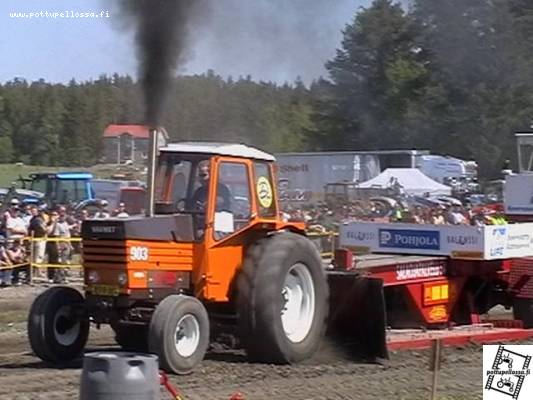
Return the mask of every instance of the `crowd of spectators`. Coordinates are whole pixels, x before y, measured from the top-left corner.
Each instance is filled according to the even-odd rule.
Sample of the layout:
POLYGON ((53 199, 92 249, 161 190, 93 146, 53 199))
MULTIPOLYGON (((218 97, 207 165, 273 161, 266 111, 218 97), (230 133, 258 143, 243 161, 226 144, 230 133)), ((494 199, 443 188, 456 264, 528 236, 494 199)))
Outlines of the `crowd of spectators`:
MULTIPOLYGON (((125 205, 121 202, 115 210, 109 211, 107 201, 102 201, 99 207, 92 210, 84 209, 77 211, 69 210, 65 205, 48 209, 45 205, 22 205, 18 199, 13 198, 2 216, 0 224, 0 286, 19 285, 29 280, 31 266, 43 265, 34 269, 33 274, 53 283, 62 283, 66 281, 68 273, 68 265, 80 253, 81 242, 70 240, 80 236, 82 222, 87 219, 103 219, 113 217, 128 217, 125 205)), ((487 224, 506 224, 501 208, 488 206, 471 208, 455 204, 444 204, 436 206, 419 205, 404 206, 368 201, 366 202, 352 202, 334 206, 323 203, 300 205, 283 205, 282 218, 287 221, 304 222, 308 232, 322 234, 337 232, 340 224, 349 221, 392 223, 398 222, 440 225, 444 224, 481 226, 487 224)))
POLYGON ((7 210, 2 216, 0 223, 0 286, 19 285, 30 281, 30 272, 46 280, 50 283, 66 283, 68 272, 68 266, 80 252, 80 242, 71 240, 81 235, 81 225, 84 220, 93 218, 102 219, 112 217, 128 217, 124 204, 120 203, 117 209, 110 212, 106 201, 102 201, 99 206, 91 211, 87 209, 76 211, 61 205, 50 209, 46 205, 22 204, 16 197, 9 201, 7 210), (33 271, 29 270, 33 264, 33 271))
POLYGON ((388 223, 402 222, 407 223, 441 225, 445 224, 454 225, 470 225, 477 226, 506 224, 502 208, 498 206, 472 207, 455 204, 444 204, 435 206, 419 205, 388 207, 381 202, 369 202, 365 204, 360 202, 353 202, 348 205, 333 207, 320 203, 313 205, 284 205, 282 216, 285 221, 305 222, 308 230, 315 232, 326 232, 337 231, 340 223, 351 221, 388 223))

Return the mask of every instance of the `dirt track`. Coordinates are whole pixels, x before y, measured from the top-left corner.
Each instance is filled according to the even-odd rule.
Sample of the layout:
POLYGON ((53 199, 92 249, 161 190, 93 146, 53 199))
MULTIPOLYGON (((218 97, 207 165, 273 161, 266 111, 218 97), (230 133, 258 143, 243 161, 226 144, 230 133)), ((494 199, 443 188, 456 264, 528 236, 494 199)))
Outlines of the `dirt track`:
MULTIPOLYGON (((229 399, 232 393, 241 392, 246 399, 303 399, 427 399, 432 375, 428 370, 428 351, 413 351, 393 353, 390 360, 382 365, 350 360, 342 357, 330 346, 324 344, 324 348, 314 360, 298 366, 283 366, 248 364, 242 351, 211 351, 199 370, 187 377, 171 377, 172 383, 180 389, 185 399, 229 399)), ((77 399, 80 373, 80 360, 67 368, 58 369, 45 365, 31 354, 25 333, 25 317, 32 300, 43 288, 20 287, 0 289, 0 399, 77 399)), ((464 348, 445 349, 443 367, 439 377, 439 399, 481 399, 482 365, 482 354, 480 346, 471 345, 464 348)), ((88 350, 96 349, 118 350, 108 329, 92 330, 88 350)), ((171 399, 170 394, 162 392, 161 399, 171 399)))

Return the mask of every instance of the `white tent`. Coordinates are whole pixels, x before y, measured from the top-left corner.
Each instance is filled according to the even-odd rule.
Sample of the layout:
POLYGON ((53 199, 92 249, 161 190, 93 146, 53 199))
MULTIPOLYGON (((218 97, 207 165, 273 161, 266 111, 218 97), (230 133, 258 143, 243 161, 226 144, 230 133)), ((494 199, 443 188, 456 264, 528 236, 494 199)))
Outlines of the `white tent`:
POLYGON ((360 184, 359 187, 364 188, 383 188, 394 187, 396 180, 407 194, 421 196, 427 193, 433 196, 438 195, 450 195, 452 191, 450 187, 437 182, 427 176, 418 169, 414 168, 388 168, 376 177, 360 184))

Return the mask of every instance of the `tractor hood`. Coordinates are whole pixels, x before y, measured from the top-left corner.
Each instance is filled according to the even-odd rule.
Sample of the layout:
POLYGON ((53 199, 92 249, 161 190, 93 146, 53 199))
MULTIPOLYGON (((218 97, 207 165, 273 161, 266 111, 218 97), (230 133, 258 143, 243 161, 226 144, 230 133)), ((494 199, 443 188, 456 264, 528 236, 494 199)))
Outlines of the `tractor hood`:
POLYGON ((168 215, 149 217, 139 217, 108 219, 97 220, 97 219, 84 221, 82 225, 82 239, 87 240, 101 239, 114 240, 150 240, 159 241, 194 242, 193 220, 191 215, 181 214, 179 215, 168 215))

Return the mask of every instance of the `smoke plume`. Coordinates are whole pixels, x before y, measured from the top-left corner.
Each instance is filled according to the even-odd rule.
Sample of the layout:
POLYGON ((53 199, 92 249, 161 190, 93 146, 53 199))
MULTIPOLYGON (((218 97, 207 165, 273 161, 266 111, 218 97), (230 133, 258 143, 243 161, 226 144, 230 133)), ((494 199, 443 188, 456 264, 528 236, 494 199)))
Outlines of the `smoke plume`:
POLYGON ((151 126, 158 126, 161 122, 165 101, 171 87, 176 69, 186 61, 186 53, 190 21, 204 0, 120 0, 121 10, 135 30, 135 36, 139 66, 139 78, 144 92, 146 110, 145 123, 151 126))
POLYGON ((299 76, 308 83, 326 73, 324 63, 335 55, 335 50, 340 44, 342 37, 341 29, 352 19, 359 6, 369 4, 370 0, 210 0, 210 11, 206 18, 206 23, 195 26, 194 57, 188 60, 186 65, 188 73, 201 73, 210 68, 223 76, 231 75, 234 77, 250 75, 256 80, 273 80, 281 83, 285 81, 292 82, 299 76))

